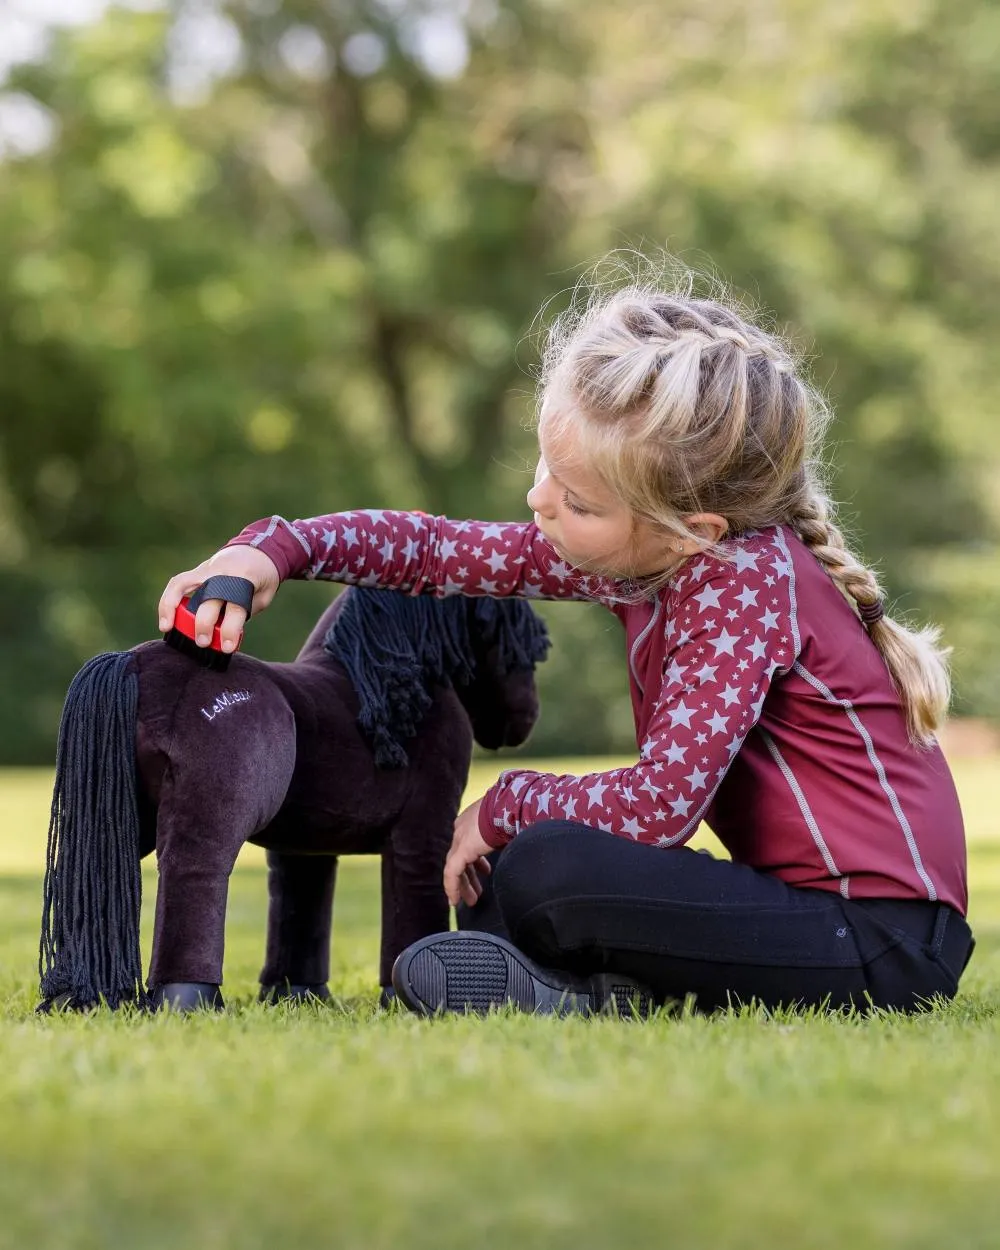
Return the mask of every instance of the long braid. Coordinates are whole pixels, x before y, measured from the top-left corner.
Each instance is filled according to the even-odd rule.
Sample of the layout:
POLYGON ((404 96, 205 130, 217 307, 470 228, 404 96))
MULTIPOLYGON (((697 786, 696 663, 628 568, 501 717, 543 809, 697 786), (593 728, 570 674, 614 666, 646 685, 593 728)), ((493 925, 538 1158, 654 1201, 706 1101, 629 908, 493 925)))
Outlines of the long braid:
POLYGON ((821 563, 843 594, 858 610, 871 638, 886 664, 905 710, 909 734, 913 742, 927 744, 947 712, 951 691, 947 660, 949 650, 939 647, 940 631, 934 627, 912 630, 887 616, 882 606, 883 592, 875 573, 859 561, 849 548, 843 535, 832 520, 832 503, 815 483, 808 483, 789 517, 789 523, 799 537, 821 563))
POLYGON ((810 485, 789 516, 789 523, 799 537, 821 563, 848 599, 853 601, 857 607, 877 605, 882 597, 882 591, 874 571, 863 565, 849 549, 844 536, 832 519, 833 508, 830 500, 816 485, 810 485))

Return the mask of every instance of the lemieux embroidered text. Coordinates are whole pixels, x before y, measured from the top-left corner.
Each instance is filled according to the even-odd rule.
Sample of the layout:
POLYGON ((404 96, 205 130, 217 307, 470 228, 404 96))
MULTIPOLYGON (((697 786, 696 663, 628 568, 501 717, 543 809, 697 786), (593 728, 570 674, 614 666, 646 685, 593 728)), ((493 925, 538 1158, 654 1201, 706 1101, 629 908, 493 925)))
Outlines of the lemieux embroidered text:
POLYGON ((253 693, 246 689, 226 691, 220 694, 210 706, 201 708, 202 715, 210 721, 223 712, 236 705, 250 702, 253 697, 253 693))

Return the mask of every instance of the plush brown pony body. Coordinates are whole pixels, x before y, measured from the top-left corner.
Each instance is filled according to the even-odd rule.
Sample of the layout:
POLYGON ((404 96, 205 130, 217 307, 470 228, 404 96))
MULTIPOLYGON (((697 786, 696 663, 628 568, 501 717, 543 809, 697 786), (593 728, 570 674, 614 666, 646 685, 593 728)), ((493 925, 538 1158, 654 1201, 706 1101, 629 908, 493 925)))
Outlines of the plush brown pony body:
POLYGON ((524 742, 538 715, 533 667, 548 650, 544 626, 524 601, 429 597, 351 588, 326 609, 294 663, 269 663, 238 653, 225 673, 214 672, 159 641, 90 660, 71 685, 61 726, 44 901, 40 965, 43 1006, 88 1007, 98 1002, 220 1006, 228 880, 241 846, 248 840, 267 849, 269 894, 266 955, 260 978, 263 997, 327 996, 332 910, 338 855, 364 853, 382 856, 381 986, 389 987, 392 962, 407 944, 449 925, 441 874, 476 740, 487 749, 524 742), (159 877, 148 991, 143 988, 138 942, 140 858, 156 850, 159 877))

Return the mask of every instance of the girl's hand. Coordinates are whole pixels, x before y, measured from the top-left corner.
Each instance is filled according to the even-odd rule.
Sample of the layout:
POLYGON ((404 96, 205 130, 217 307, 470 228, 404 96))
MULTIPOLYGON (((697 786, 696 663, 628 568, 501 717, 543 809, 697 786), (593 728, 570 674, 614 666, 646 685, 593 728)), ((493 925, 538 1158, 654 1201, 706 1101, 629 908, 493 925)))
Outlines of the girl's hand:
MULTIPOLYGON (((261 551, 248 545, 239 545, 222 549, 193 569, 176 575, 170 579, 159 601, 158 610, 160 632, 168 631, 173 624, 176 609, 182 599, 213 575, 228 575, 246 578, 255 587, 251 615, 255 615, 268 606, 277 591, 280 581, 278 571, 272 560, 261 551)), ((222 600, 204 600, 196 614, 196 645, 209 646, 214 626, 219 617, 222 600)), ((223 650, 230 651, 235 649, 246 618, 245 610, 229 602, 220 628, 223 650)))
POLYGON ((452 843, 444 869, 444 886, 449 902, 456 907, 461 900, 469 906, 474 906, 483 892, 481 876, 489 875, 491 867, 485 857, 494 849, 481 836, 478 825, 479 810, 482 800, 480 799, 463 810, 456 818, 452 843))

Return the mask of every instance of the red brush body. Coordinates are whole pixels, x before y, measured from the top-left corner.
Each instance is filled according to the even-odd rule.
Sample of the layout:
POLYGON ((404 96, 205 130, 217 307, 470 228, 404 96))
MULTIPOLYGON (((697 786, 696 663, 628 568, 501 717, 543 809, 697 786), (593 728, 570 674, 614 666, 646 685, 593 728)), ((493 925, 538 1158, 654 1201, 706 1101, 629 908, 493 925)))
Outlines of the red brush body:
POLYGON ((172 628, 164 634, 164 642, 191 658, 204 667, 222 672, 226 670, 235 651, 239 650, 244 635, 242 630, 233 652, 222 651, 221 625, 227 601, 236 603, 249 613, 253 594, 253 586, 247 579, 218 576, 211 578, 190 596, 183 598, 176 610, 172 628), (213 628, 210 644, 203 647, 196 643, 196 612, 204 599, 217 597, 225 601, 213 628))

